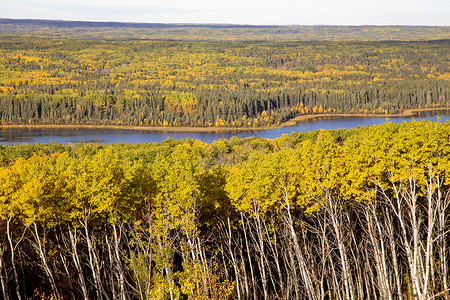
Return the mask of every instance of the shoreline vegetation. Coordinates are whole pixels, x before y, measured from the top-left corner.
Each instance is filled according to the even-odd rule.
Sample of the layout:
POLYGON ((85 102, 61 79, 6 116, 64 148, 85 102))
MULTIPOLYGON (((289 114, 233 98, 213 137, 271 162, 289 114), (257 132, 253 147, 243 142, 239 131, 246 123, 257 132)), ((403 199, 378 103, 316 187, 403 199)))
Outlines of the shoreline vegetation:
POLYGON ((232 131, 256 131, 267 130, 292 126, 299 122, 312 121, 324 118, 336 118, 359 117, 365 117, 369 118, 382 117, 389 118, 415 116, 419 113, 425 112, 448 111, 450 108, 446 107, 436 107, 434 108, 416 108, 406 109, 397 114, 382 114, 346 113, 324 113, 303 115, 297 116, 278 125, 259 127, 218 127, 214 126, 208 127, 162 127, 160 126, 156 127, 144 126, 110 125, 78 124, 0 124, 0 130, 15 129, 21 129, 25 128, 34 129, 40 128, 41 129, 119 129, 141 131, 188 132, 216 132, 221 131, 225 132, 232 131))

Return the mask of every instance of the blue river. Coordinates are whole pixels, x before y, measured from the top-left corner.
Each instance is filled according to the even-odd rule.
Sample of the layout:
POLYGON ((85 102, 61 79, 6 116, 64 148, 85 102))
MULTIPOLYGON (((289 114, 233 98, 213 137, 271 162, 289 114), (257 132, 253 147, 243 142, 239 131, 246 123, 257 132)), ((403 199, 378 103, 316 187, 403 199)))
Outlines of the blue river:
POLYGON ((241 138, 250 137, 275 138, 294 132, 305 132, 323 129, 329 130, 345 128, 349 129, 361 126, 378 125, 388 122, 398 123, 410 121, 413 119, 420 120, 429 120, 437 122, 445 122, 450 120, 450 112, 440 111, 436 113, 429 112, 418 115, 413 118, 409 117, 390 117, 389 119, 384 117, 339 117, 325 118, 299 122, 295 125, 279 128, 264 130, 232 131, 198 132, 184 132, 158 131, 115 129, 92 129, 88 128, 66 129, 51 128, 41 129, 32 128, 16 129, 0 129, 0 144, 4 145, 27 144, 44 143, 55 142, 60 144, 89 143, 132 143, 130 144, 143 143, 160 142, 170 137, 177 140, 189 138, 209 143, 215 140, 224 139, 229 139, 234 136, 241 138))

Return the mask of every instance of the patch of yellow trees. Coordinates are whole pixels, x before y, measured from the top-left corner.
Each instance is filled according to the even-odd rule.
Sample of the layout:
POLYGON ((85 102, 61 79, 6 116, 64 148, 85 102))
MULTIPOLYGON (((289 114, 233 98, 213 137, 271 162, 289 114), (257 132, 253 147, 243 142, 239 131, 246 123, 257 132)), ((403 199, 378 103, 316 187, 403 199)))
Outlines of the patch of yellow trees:
POLYGON ((22 299, 46 295, 58 299, 276 299, 321 299, 325 298, 372 299, 444 298, 449 296, 450 222, 449 215, 450 123, 412 122, 396 125, 391 123, 348 130, 326 131, 286 135, 273 140, 256 138, 221 140, 208 144, 193 140, 177 141, 169 139, 159 144, 73 145, 65 146, 53 144, 29 146, 0 147, 0 272, 1 294, 6 299, 22 299))

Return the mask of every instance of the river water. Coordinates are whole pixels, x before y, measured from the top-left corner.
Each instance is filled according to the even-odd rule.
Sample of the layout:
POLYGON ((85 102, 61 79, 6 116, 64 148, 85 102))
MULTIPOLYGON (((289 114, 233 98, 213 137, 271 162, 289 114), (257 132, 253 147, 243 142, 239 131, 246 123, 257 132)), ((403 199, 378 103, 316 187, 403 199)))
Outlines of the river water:
MULTIPOLYGON (((79 143, 132 143, 130 144, 143 143, 160 142, 170 137, 177 140, 189 138, 196 140, 200 140, 207 143, 223 138, 228 139, 234 136, 241 138, 250 137, 275 138, 293 132, 303 132, 314 131, 320 129, 330 130, 344 128, 351 129, 359 126, 378 125, 388 122, 399 123, 412 120, 412 117, 390 117, 388 121, 385 117, 337 117, 332 117, 299 122, 295 125, 282 128, 278 128, 266 130, 230 131, 202 132, 180 132, 160 131, 133 130, 121 129, 89 129, 85 128, 71 129, 58 129, 54 128, 42 129, 29 128, 21 129, 0 129, 0 144, 4 145, 27 144, 44 143, 55 142, 60 144, 79 143)), ((450 120, 450 112, 441 111, 437 113, 426 112, 415 117, 416 120, 427 120, 445 122, 450 120)))

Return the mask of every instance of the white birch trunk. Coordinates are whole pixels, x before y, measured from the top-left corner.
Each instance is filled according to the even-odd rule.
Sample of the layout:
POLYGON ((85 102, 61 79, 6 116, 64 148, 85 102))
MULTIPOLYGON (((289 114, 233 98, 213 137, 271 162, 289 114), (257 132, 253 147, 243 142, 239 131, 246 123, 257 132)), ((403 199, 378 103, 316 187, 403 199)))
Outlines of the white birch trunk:
POLYGON ((62 299, 58 288, 56 284, 55 278, 49 264, 48 263, 45 245, 45 229, 43 229, 44 233, 44 241, 41 240, 36 222, 33 222, 32 227, 33 225, 33 233, 35 241, 35 242, 34 246, 41 260, 42 266, 46 275, 48 280, 49 280, 52 290, 52 294, 57 300, 62 299))
POLYGON ((77 229, 71 229, 69 225, 68 230, 71 248, 72 250, 72 259, 74 263, 75 268, 77 271, 78 277, 84 300, 89 300, 88 289, 84 276, 84 275, 81 262, 78 253, 78 249, 77 245, 78 241, 77 233, 77 229))
POLYGON ((7 236, 10 248, 11 256, 11 263, 13 271, 14 277, 15 286, 15 290, 17 297, 18 300, 22 300, 18 275, 17 270, 15 263, 15 250, 17 246, 20 241, 14 245, 12 238, 10 224, 12 220, 11 216, 7 220, 7 236))

